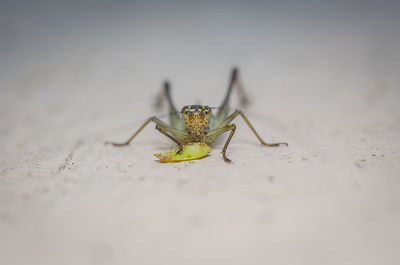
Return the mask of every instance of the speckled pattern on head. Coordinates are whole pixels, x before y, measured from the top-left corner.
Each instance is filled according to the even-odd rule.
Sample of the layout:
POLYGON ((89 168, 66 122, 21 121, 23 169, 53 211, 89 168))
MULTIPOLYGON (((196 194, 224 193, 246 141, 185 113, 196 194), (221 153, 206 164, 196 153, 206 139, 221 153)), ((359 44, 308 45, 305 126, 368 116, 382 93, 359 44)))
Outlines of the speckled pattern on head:
POLYGON ((209 129, 209 122, 211 115, 211 108, 207 106, 203 105, 190 105, 183 107, 181 112, 185 123, 186 128, 193 141, 197 142, 204 141, 209 129))

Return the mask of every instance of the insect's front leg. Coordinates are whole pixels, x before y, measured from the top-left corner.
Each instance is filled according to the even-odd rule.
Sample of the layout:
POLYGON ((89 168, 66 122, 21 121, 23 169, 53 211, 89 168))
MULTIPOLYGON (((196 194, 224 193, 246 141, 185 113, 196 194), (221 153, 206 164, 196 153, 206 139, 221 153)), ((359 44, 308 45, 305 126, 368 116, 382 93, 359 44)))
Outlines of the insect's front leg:
POLYGON ((274 143, 267 143, 262 139, 253 126, 243 112, 239 110, 237 110, 229 116, 226 120, 222 122, 220 126, 225 126, 228 124, 239 115, 241 116, 249 127, 260 142, 262 145, 270 147, 277 147, 281 145, 285 145, 288 146, 288 144, 284 142, 274 143))
POLYGON ((156 129, 169 138, 176 143, 179 147, 177 154, 182 153, 183 149, 183 144, 175 137, 172 134, 168 133, 168 127, 158 124, 156 125, 156 129))
POLYGON ((234 124, 229 124, 224 127, 216 129, 207 134, 207 138, 211 140, 213 140, 218 136, 221 134, 230 130, 231 131, 226 142, 222 150, 222 152, 223 158, 225 162, 231 162, 231 161, 226 155, 226 151, 231 140, 234 134, 236 129, 236 125, 234 124))
POLYGON ((111 144, 118 147, 129 145, 132 140, 144 129, 144 127, 152 121, 156 123, 161 122, 159 119, 154 116, 152 117, 151 117, 135 132, 129 139, 124 142, 120 143, 112 142, 108 141, 104 143, 107 144, 111 144))
POLYGON ((157 118, 158 117, 152 116, 154 117, 151 117, 135 132, 129 139, 124 142, 120 143, 112 142, 108 141, 104 143, 107 144, 111 144, 118 147, 123 146, 129 145, 130 143, 150 122, 154 122, 158 125, 164 126, 168 126, 167 124, 157 118))
POLYGON ((128 140, 124 142, 120 143, 110 142, 106 142, 106 144, 111 144, 118 147, 123 146, 129 145, 130 142, 142 131, 145 126, 151 122, 157 123, 156 124, 156 129, 165 135, 177 144, 179 147, 178 153, 182 152, 183 149, 182 144, 183 146, 183 141, 189 137, 189 135, 185 132, 174 128, 169 126, 169 125, 157 118, 157 117, 153 116, 148 119, 128 140))

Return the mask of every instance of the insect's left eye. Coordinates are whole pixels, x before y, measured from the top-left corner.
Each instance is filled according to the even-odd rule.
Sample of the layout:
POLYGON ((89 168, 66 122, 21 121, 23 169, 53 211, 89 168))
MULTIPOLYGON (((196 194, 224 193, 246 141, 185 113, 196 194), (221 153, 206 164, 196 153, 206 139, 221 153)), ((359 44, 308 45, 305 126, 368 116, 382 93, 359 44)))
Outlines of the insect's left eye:
POLYGON ((206 114, 208 114, 209 110, 208 112, 208 109, 205 109, 204 112, 206 114))
POLYGON ((189 110, 187 108, 185 111, 185 114, 189 114, 189 110))

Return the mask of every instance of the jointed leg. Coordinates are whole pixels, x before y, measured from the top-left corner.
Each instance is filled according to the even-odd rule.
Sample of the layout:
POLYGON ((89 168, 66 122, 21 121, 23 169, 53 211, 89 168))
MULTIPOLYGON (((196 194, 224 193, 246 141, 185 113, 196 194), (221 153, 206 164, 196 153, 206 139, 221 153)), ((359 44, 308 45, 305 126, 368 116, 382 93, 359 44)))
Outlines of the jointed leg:
POLYGON ((234 134, 236 129, 236 125, 234 124, 230 124, 232 125, 226 126, 229 128, 224 127, 228 130, 232 130, 231 131, 225 144, 222 151, 223 159, 224 157, 225 162, 231 162, 231 160, 230 159, 226 157, 226 151, 229 144, 234 134))
MULTIPOLYGON (((236 73, 236 84, 237 90, 239 94, 240 101, 240 105, 241 107, 245 107, 249 104, 249 100, 247 95, 243 87, 241 80, 238 75, 238 73, 236 73)), ((236 70, 238 69, 236 68, 235 68, 236 70)))
POLYGON ((215 130, 214 130, 207 135, 207 138, 214 139, 219 135, 225 132, 230 130, 231 131, 225 144, 222 150, 222 154, 225 161, 226 162, 231 162, 231 161, 228 157, 227 159, 226 152, 227 148, 234 134, 236 129, 236 125, 234 124, 230 124, 226 126, 215 130))
POLYGON ((183 150, 182 144, 179 140, 169 133, 166 131, 169 129, 164 126, 159 124, 157 124, 156 127, 156 129, 169 138, 176 143, 179 147, 179 149, 177 153, 181 153, 183 150))
POLYGON ((169 117, 171 126, 178 129, 183 130, 185 129, 184 121, 183 121, 179 111, 177 109, 174 103, 173 102, 171 95, 171 87, 169 82, 168 81, 164 81, 163 86, 163 90, 157 98, 155 103, 155 107, 157 108, 161 108, 164 96, 166 98, 168 103, 169 109, 169 117))
POLYGON ((237 87, 239 94, 242 107, 248 103, 248 99, 246 94, 240 81, 239 76, 239 71, 237 67, 235 67, 232 69, 231 76, 228 88, 227 93, 221 106, 222 107, 229 104, 230 97, 233 87, 237 87))
POLYGON ((162 85, 162 89, 161 93, 157 96, 155 103, 155 107, 157 107, 158 108, 162 106, 163 100, 165 98, 167 99, 170 111, 176 111, 176 109, 173 103, 170 93, 170 82, 168 81, 164 81, 162 85))
POLYGON ((234 67, 232 70, 227 92, 223 101, 219 108, 214 120, 214 127, 220 127, 219 125, 228 117, 229 113, 229 103, 232 91, 234 87, 237 87, 239 93, 241 104, 239 105, 244 106, 248 104, 248 99, 239 79, 239 72, 238 68, 234 67))
POLYGON ((254 134, 258 139, 262 145, 270 147, 276 147, 281 145, 285 145, 288 146, 288 144, 286 143, 280 142, 282 143, 266 143, 259 135, 252 125, 248 119, 243 113, 242 111, 238 110, 237 110, 229 116, 220 126, 225 126, 229 124, 234 119, 239 115, 242 116, 242 117, 246 123, 250 128, 254 134))
POLYGON ((229 105, 229 102, 231 94, 233 88, 238 82, 238 70, 236 67, 232 69, 231 74, 231 75, 229 83, 227 92, 222 104, 221 103, 221 108, 225 108, 224 107, 229 105))
POLYGON ((107 144, 111 144, 118 147, 123 146, 129 145, 130 142, 142 131, 145 126, 151 122, 151 121, 156 123, 156 129, 158 130, 167 136, 180 146, 182 145, 179 140, 172 136, 168 134, 169 135, 165 134, 168 132, 172 135, 174 133, 178 135, 182 134, 184 138, 184 132, 181 132, 168 126, 167 124, 160 120, 156 117, 153 116, 148 119, 131 137, 126 141, 122 143, 108 142, 105 143, 107 144))
POLYGON ((167 81, 166 80, 163 84, 163 91, 166 98, 168 102, 169 107, 169 111, 172 113, 178 113, 178 112, 177 108, 176 108, 171 96, 171 87, 169 82, 167 81))

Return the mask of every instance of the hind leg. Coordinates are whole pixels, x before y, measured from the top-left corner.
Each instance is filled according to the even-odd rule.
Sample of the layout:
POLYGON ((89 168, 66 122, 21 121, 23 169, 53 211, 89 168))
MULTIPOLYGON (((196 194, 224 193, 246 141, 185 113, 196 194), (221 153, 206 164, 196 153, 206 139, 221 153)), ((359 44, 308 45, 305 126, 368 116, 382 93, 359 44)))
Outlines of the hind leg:
POLYGON ((239 94, 240 100, 240 106, 243 107, 247 105, 248 103, 248 98, 246 93, 245 92, 239 76, 239 71, 237 67, 235 67, 231 70, 231 74, 230 81, 228 87, 227 93, 221 106, 225 104, 229 105, 229 101, 232 90, 235 86, 239 94))
POLYGON ((156 108, 161 108, 163 100, 163 98, 166 98, 168 103, 170 124, 173 128, 181 130, 185 130, 184 122, 181 116, 180 112, 176 107, 172 99, 171 94, 171 87, 169 82, 164 80, 162 93, 158 96, 155 103, 156 103, 156 108))
POLYGON ((213 125, 213 128, 219 127, 220 124, 228 117, 229 113, 229 108, 230 108, 229 104, 232 91, 234 87, 236 87, 239 93, 240 100, 240 104, 242 107, 248 104, 248 98, 240 82, 239 77, 239 71, 237 67, 234 67, 232 70, 226 95, 222 103, 218 109, 218 111, 215 117, 213 125))
POLYGON ((172 112, 177 112, 177 109, 174 104, 172 100, 171 94, 170 89, 171 91, 171 86, 169 81, 164 81, 162 85, 162 90, 156 98, 154 105, 157 108, 161 108, 163 105, 164 98, 166 98, 168 103, 169 111, 172 112))

